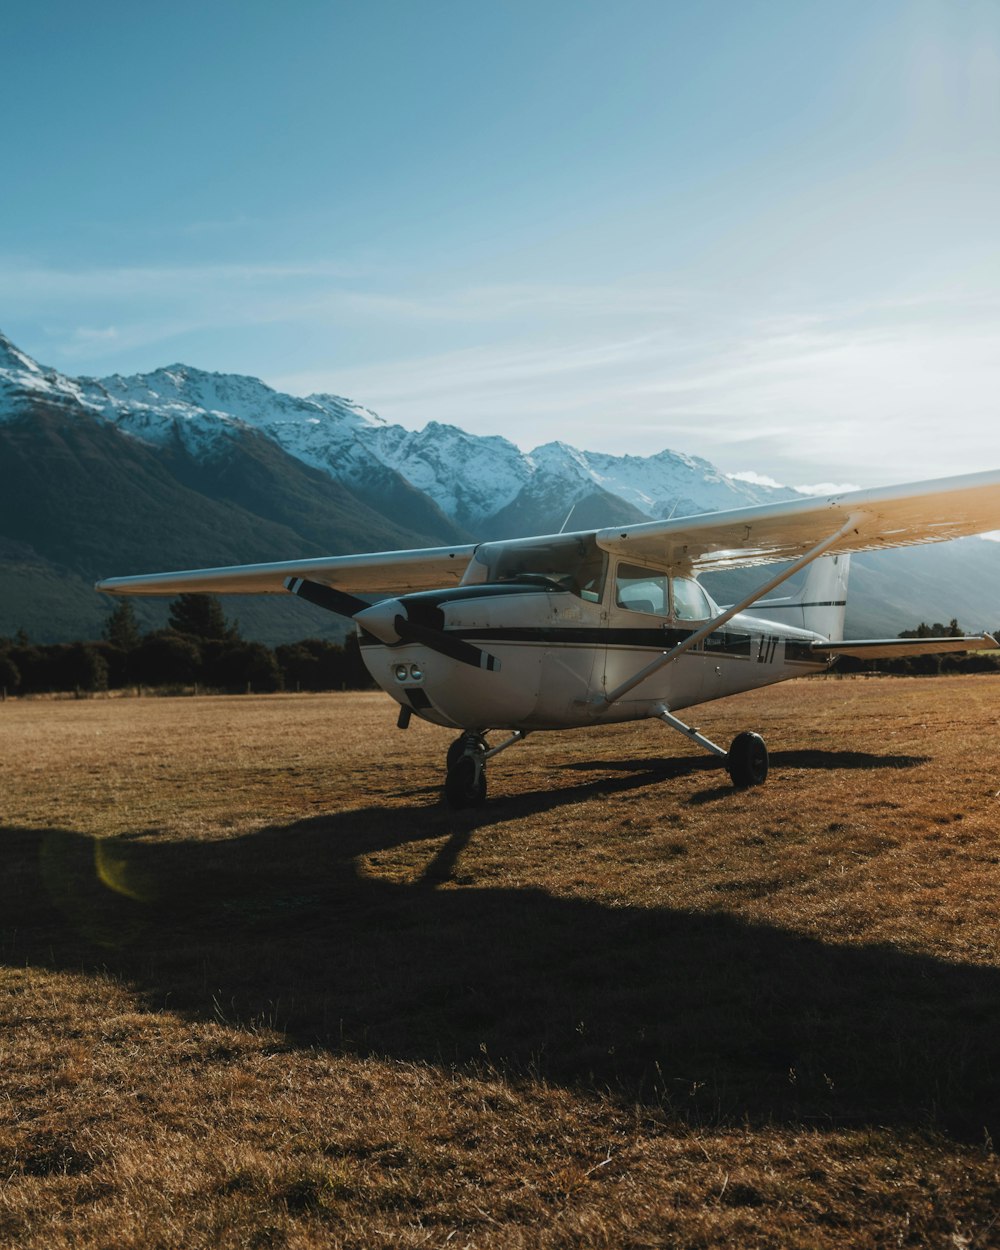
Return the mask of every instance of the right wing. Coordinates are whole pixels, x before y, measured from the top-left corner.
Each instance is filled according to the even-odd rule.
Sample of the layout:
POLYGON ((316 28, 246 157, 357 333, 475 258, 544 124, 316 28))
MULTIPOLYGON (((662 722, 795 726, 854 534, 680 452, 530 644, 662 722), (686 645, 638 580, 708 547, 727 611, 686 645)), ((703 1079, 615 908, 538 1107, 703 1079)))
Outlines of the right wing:
POLYGON ((182 593, 242 594, 251 593, 286 593, 286 579, 297 578, 366 595, 395 594, 454 585, 460 581, 476 548, 474 544, 459 546, 317 558, 278 563, 254 564, 110 578, 98 581, 95 586, 96 591, 117 595, 176 595, 182 593))

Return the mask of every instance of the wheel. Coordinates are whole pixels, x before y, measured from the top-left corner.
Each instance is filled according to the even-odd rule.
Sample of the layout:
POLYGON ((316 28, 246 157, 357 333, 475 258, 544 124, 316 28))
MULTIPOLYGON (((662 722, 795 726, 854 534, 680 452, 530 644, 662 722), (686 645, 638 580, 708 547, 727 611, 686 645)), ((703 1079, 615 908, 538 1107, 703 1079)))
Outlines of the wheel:
POLYGON ((731 744, 727 757, 727 768, 734 786, 740 789, 749 788, 764 783, 768 774, 768 753, 764 740, 760 735, 750 732, 742 732, 736 736, 731 744))
POLYGON ((486 749, 486 741, 481 735, 473 733, 463 733, 449 746, 446 757, 446 768, 449 772, 462 756, 469 753, 483 753, 486 749))
POLYGON ((485 801, 487 789, 484 763, 481 755, 473 752, 466 752, 460 756, 448 770, 444 788, 445 798, 449 805, 455 808, 478 807, 485 801))

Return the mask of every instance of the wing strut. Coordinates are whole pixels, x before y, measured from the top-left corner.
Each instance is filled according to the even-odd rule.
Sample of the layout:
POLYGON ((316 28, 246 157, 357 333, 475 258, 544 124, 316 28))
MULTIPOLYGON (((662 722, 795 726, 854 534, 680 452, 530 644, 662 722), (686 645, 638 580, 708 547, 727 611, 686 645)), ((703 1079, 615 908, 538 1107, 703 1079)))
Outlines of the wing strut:
POLYGON ((813 547, 784 571, 771 579, 752 593, 691 634, 671 650, 663 653, 630 678, 608 694, 594 701, 594 706, 599 710, 611 706, 647 678, 705 639, 739 613, 745 610, 821 556, 855 526, 857 520, 852 516, 836 532, 813 547))

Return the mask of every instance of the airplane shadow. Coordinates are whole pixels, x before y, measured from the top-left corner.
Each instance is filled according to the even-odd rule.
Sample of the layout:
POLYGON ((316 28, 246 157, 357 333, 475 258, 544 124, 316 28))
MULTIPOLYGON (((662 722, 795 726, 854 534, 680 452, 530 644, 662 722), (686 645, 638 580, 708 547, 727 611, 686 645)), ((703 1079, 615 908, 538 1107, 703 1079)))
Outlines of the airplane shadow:
POLYGON ((152 832, 98 840, 63 829, 0 828, 1 955, 9 965, 110 972, 135 985, 150 1009, 277 1028, 295 1045, 445 1065, 494 1066, 514 1080, 531 1077, 661 1107, 699 1122, 926 1125, 972 1139, 1000 1131, 1000 970, 944 962, 883 946, 837 946, 729 915, 611 906, 531 888, 470 886, 454 876, 469 839, 505 814, 460 821, 438 809, 407 811, 375 807, 324 816, 221 841, 160 842, 152 832), (420 879, 404 884, 377 877, 359 861, 413 845, 429 862, 420 879))
MULTIPOLYGON (((875 754, 870 752, 811 749, 768 752, 771 768, 784 767, 803 769, 834 770, 909 769, 929 762, 932 757, 920 755, 875 754)), ((654 773, 661 778, 680 777, 703 771, 723 769, 722 761, 706 755, 691 757, 637 757, 630 759, 601 760, 597 762, 575 761, 559 765, 560 770, 654 773)))
MULTIPOLYGON (((694 806, 727 799, 737 793, 730 782, 722 761, 707 755, 659 758, 639 757, 596 762, 576 761, 559 765, 560 770, 601 771, 612 775, 610 779, 591 782, 585 789, 606 794, 702 773, 719 777, 721 783, 691 795, 687 801, 694 806), (613 774, 628 774, 627 780, 613 774)), ((770 769, 839 770, 908 769, 930 762, 931 756, 879 754, 867 752, 807 749, 769 752, 770 769)), ((546 796, 540 792, 538 798, 546 802, 546 796)), ((556 791, 553 800, 566 791, 556 791)))

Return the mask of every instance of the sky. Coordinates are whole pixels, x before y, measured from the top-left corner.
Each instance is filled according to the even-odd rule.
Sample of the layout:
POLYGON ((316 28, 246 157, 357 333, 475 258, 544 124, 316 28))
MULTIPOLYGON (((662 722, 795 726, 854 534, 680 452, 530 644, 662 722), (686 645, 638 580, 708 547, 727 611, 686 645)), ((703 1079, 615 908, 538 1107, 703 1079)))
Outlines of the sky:
POLYGON ((288 0, 176 0, 170 5, 40 0, 4 13, 0 206, 0 328, 29 355, 71 374, 135 373, 180 361, 203 369, 251 374, 284 391, 343 394, 412 429, 439 419, 528 448, 556 439, 593 450, 645 455, 667 448, 707 457, 724 470, 793 485, 876 485, 1000 467, 1000 0, 288 0))

